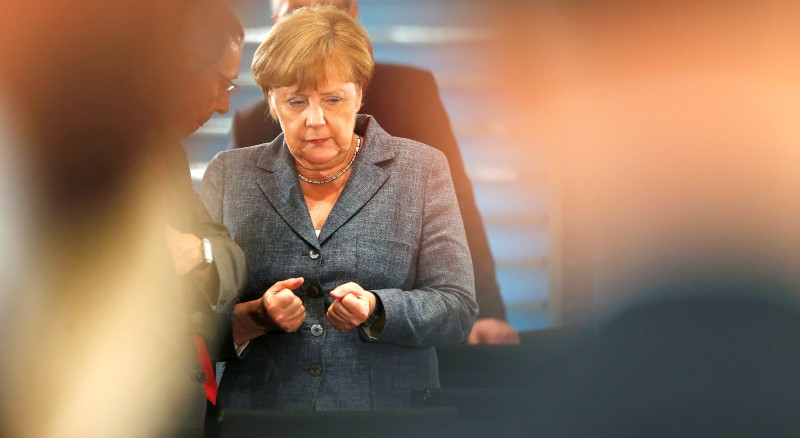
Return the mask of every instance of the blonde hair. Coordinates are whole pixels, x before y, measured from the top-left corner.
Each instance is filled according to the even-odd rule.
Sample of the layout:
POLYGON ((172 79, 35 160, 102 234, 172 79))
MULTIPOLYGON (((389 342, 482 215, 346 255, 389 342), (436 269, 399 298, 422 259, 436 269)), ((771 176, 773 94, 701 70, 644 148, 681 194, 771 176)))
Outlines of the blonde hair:
POLYGON ((298 9, 274 26, 267 38, 256 50, 251 68, 254 79, 266 97, 273 88, 295 86, 300 90, 325 83, 329 72, 337 72, 345 80, 358 85, 365 90, 372 78, 374 67, 372 48, 367 32, 346 13, 331 5, 317 5, 298 9))

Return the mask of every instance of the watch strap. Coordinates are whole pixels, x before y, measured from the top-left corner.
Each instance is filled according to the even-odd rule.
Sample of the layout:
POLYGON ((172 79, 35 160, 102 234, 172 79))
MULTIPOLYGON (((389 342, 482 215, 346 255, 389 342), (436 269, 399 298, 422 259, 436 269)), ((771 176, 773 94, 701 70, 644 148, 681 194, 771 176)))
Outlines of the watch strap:
POLYGON ((366 328, 370 328, 374 327, 376 323, 380 320, 384 313, 382 303, 379 297, 375 295, 376 300, 374 309, 372 313, 361 325, 366 328))

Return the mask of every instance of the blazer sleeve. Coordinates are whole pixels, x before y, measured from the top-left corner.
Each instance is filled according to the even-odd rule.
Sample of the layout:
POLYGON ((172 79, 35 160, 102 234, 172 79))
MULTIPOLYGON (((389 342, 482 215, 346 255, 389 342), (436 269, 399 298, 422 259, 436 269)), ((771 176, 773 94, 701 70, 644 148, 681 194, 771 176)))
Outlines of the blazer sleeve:
POLYGON ((217 153, 209 163, 204 174, 201 187, 201 199, 213 221, 219 223, 224 223, 223 208, 224 174, 224 157, 222 153, 217 153))
MULTIPOLYGON (((385 289, 372 291, 381 299, 386 317, 386 323, 376 342, 415 347, 428 347, 464 341, 468 336, 478 312, 475 294, 472 264, 456 199, 447 164, 443 155, 437 152, 424 187, 423 219, 417 263, 417 274, 413 290, 385 289)), ((363 339, 371 340, 361 328, 363 339)))
POLYGON ((212 241, 215 261, 220 277, 220 286, 221 296, 218 305, 221 308, 225 307, 229 302, 237 299, 246 286, 249 278, 249 271, 244 252, 237 243, 233 241, 227 228, 223 224, 223 205, 224 171, 223 160, 218 153, 209 164, 204 175, 198 209, 205 218, 203 222, 206 232, 205 237, 212 241))
POLYGON ((215 259, 222 283, 223 275, 229 275, 237 279, 235 293, 225 294, 225 301, 221 300, 215 309, 216 327, 215 339, 212 344, 215 348, 212 354, 219 360, 225 360, 236 356, 233 342, 232 323, 233 309, 246 285, 249 278, 249 274, 244 253, 238 245, 231 239, 227 229, 221 225, 223 219, 222 212, 223 166, 218 153, 208 166, 204 175, 201 193, 201 204, 211 222, 225 230, 225 239, 220 236, 210 237, 215 254, 215 259))
POLYGON ((472 184, 468 177, 456 138, 439 92, 434 76, 429 71, 389 64, 378 64, 373 82, 365 96, 364 112, 373 115, 385 130, 394 136, 412 139, 431 146, 441 151, 447 159, 473 262, 477 300, 479 305, 479 318, 494 318, 505 320, 506 314, 496 276, 496 268, 483 221, 476 203, 472 184))
POLYGON ((436 127, 428 130, 436 138, 419 140, 426 144, 435 144, 447 157, 458 203, 463 220, 467 239, 471 254, 475 278, 476 297, 479 308, 479 318, 494 318, 505 320, 505 311, 496 277, 495 261, 491 252, 484 224, 476 203, 472 184, 468 177, 457 142, 433 77, 429 76, 432 90, 430 102, 420 115, 426 118, 429 127, 436 127))

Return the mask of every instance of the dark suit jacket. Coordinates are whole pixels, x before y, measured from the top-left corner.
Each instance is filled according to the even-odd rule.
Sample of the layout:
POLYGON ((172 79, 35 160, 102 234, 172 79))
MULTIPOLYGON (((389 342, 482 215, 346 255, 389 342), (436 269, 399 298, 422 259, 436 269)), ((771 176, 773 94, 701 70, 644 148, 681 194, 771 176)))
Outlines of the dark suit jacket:
POLYGON ((410 391, 439 386, 435 346, 463 341, 469 334, 477 314, 471 260, 445 156, 438 151, 414 141, 390 136, 369 116, 359 115, 355 131, 366 139, 344 188, 317 238, 297 177, 294 160, 280 136, 270 144, 221 152, 210 163, 204 177, 202 197, 214 219, 226 224, 250 261, 251 279, 243 300, 256 299, 276 281, 301 276, 306 282, 294 292, 302 299, 307 314, 302 326, 294 333, 271 333, 255 338, 241 358, 228 360, 220 386, 220 407, 299 410, 374 410, 404 408, 410 406, 410 391), (351 280, 380 297, 387 321, 377 340, 369 339, 362 328, 341 332, 333 329, 324 315, 333 301, 328 292, 351 280))
MULTIPOLYGON (((164 239, 164 228, 167 224, 180 232, 208 238, 212 243, 218 280, 205 283, 188 274, 180 278, 174 275, 171 255, 164 240, 163 251, 157 251, 147 259, 159 268, 153 271, 161 275, 152 275, 153 287, 142 290, 142 295, 151 300, 143 311, 148 314, 142 318, 148 325, 130 328, 132 333, 127 342, 160 359, 162 366, 154 373, 141 375, 146 384, 140 385, 141 399, 157 407, 162 400, 172 400, 176 407, 165 424, 157 423, 145 436, 203 436, 203 422, 206 409, 206 398, 202 382, 203 370, 195 345, 194 334, 201 334, 213 359, 221 354, 224 346, 233 351, 230 318, 231 309, 248 278, 243 250, 230 238, 227 228, 213 220, 192 186, 189 164, 183 147, 175 141, 149 153, 149 183, 156 187, 160 199, 155 200, 153 210, 161 215, 161 221, 154 223, 156 235, 164 239)), ((143 422, 154 421, 147 417, 143 422)))
MULTIPOLYGON (((364 96, 364 103, 360 113, 372 115, 390 135, 416 140, 440 150, 447 157, 473 261, 477 298, 480 309, 479 317, 505 319, 505 312, 496 278, 495 265, 480 214, 475 202, 472 186, 467 176, 461 155, 447 115, 441 101, 435 79, 430 72, 406 66, 387 64, 376 64, 373 79, 364 96)), ((231 148, 245 147, 269 142, 282 132, 280 126, 269 116, 267 101, 261 100, 236 112, 233 119, 231 148)))

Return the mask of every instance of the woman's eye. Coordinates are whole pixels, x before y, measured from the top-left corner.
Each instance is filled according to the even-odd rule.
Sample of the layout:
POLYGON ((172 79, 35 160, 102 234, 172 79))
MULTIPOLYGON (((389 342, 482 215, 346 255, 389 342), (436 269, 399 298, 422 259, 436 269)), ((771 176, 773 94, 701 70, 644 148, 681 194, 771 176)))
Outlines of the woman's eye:
POLYGON ((295 100, 290 100, 288 101, 288 105, 292 107, 298 107, 303 105, 304 103, 304 101, 297 99, 293 99, 295 100))
POLYGON ((330 97, 325 100, 326 103, 331 105, 340 103, 342 100, 341 98, 337 97, 330 97))

